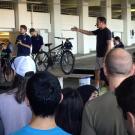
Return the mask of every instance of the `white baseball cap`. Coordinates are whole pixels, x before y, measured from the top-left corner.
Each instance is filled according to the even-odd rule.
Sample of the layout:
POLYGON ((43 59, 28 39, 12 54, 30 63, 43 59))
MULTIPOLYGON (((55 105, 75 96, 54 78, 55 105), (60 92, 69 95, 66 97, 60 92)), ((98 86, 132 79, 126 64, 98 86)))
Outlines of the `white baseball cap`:
POLYGON ((35 74, 36 70, 36 66, 34 60, 29 56, 22 56, 15 58, 15 59, 11 66, 14 71, 21 76, 24 77, 27 72, 33 71, 35 74))

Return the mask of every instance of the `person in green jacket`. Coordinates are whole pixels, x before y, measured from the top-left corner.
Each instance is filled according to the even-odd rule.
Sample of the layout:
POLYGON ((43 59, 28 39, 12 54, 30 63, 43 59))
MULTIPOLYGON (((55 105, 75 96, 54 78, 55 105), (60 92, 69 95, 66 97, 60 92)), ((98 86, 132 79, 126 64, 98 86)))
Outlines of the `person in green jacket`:
POLYGON ((133 66, 132 57, 126 50, 119 48, 115 48, 117 49, 112 49, 107 55, 105 61, 104 72, 108 80, 109 84, 109 91, 103 95, 91 101, 86 103, 83 113, 82 128, 81 135, 127 135, 127 131, 125 127, 124 120, 122 113, 119 107, 118 106, 115 94, 114 95, 115 88, 117 88, 123 80, 132 75, 133 73, 133 66))

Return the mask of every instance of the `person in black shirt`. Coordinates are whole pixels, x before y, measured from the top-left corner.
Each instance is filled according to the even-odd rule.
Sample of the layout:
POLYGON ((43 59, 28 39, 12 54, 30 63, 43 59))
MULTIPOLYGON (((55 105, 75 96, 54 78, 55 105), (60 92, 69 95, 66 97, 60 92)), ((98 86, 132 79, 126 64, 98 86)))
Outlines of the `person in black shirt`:
POLYGON ((29 35, 27 35, 26 31, 27 33, 27 27, 24 25, 20 25, 20 36, 19 34, 16 40, 16 43, 18 48, 17 52, 17 56, 29 56, 30 55, 31 43, 32 45, 31 40, 31 39, 29 35))
POLYGON ((33 28, 31 28, 29 32, 30 32, 31 36, 32 46, 32 54, 34 54, 38 53, 41 48, 43 44, 43 40, 42 36, 38 34, 36 30, 33 28))
POLYGON ((118 36, 114 37, 114 41, 113 39, 114 43, 114 48, 124 48, 124 45, 120 39, 120 38, 121 37, 118 36))
POLYGON ((103 67, 103 62, 106 55, 109 51, 111 48, 112 40, 112 36, 111 31, 107 28, 106 23, 106 18, 104 17, 99 17, 98 16, 96 25, 98 29, 94 31, 89 31, 85 30, 75 27, 71 28, 72 31, 74 31, 82 33, 88 35, 96 35, 97 37, 96 52, 96 58, 95 73, 95 84, 96 88, 99 88, 100 78, 100 71, 103 67))

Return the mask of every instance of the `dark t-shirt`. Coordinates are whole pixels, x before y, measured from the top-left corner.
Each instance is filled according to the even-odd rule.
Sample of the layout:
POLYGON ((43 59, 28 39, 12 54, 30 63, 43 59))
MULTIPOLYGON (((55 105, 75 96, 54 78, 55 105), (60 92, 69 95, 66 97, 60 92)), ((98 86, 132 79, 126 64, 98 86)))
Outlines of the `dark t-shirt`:
POLYGON ((1 55, 2 58, 6 58, 9 59, 10 57, 11 50, 7 48, 8 49, 3 49, 1 55))
POLYGON ((124 48, 124 45, 121 41, 117 46, 116 44, 114 48, 124 48))
POLYGON ((37 36, 33 36, 31 37, 32 45, 32 53, 34 54, 38 53, 40 49, 43 44, 43 40, 42 36, 38 35, 37 36))
MULTIPOLYGON (((18 44, 17 47, 18 47, 17 56, 26 56, 30 55, 30 48, 23 46, 18 44)), ((32 42, 31 44, 31 39, 29 35, 25 34, 26 35, 19 35, 16 40, 16 44, 19 40, 24 44, 28 44, 27 45, 31 46, 32 42)))
POLYGON ((97 35, 97 42, 96 47, 97 57, 104 57, 106 53, 107 49, 107 40, 111 40, 112 37, 111 32, 108 28, 103 28, 105 29, 100 30, 102 29, 98 29, 94 31, 91 32, 95 35, 97 35))

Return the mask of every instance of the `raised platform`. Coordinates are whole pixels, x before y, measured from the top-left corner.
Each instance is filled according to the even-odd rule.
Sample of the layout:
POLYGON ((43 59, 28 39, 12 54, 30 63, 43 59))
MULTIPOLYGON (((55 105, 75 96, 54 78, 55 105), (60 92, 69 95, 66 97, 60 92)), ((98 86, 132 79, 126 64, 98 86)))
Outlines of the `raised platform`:
POLYGON ((73 74, 90 74, 95 75, 94 69, 82 68, 76 68, 73 70, 73 74))
POLYGON ((71 79, 69 78, 73 79, 77 79, 79 83, 79 85, 90 84, 91 84, 91 79, 93 79, 94 75, 94 71, 93 70, 85 69, 74 69, 73 73, 66 75, 64 73, 60 72, 50 72, 53 74, 58 77, 59 80, 62 88, 63 88, 63 83, 64 79, 71 79))

